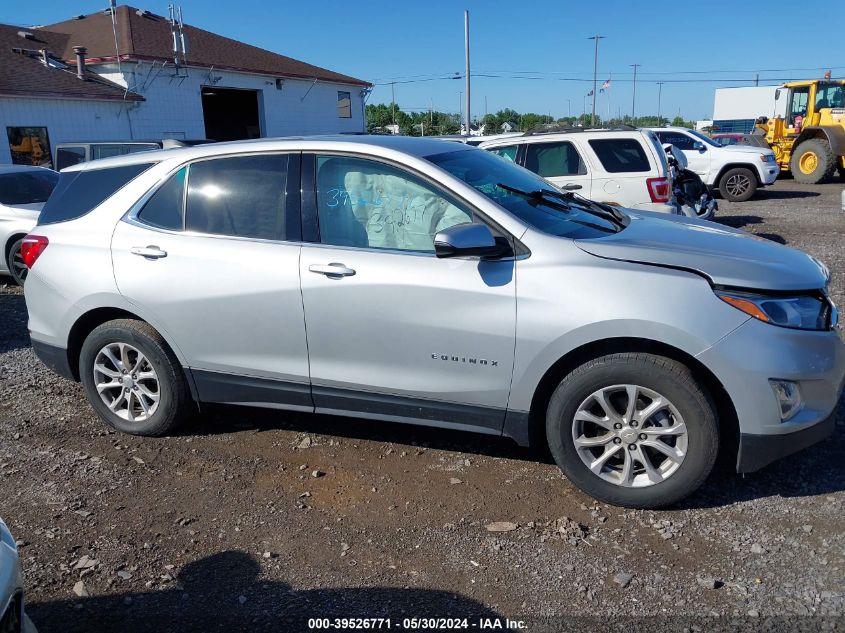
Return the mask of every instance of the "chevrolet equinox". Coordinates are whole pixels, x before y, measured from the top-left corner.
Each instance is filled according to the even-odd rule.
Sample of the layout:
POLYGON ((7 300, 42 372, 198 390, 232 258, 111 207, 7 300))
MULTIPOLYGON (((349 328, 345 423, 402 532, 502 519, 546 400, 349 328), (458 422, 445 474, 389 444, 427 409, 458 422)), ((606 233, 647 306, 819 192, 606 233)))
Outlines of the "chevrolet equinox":
POLYGON ((692 493, 708 477, 720 450, 729 451, 739 473, 753 471, 831 434, 845 371, 845 347, 837 334, 837 312, 827 293, 828 269, 802 252, 706 221, 606 206, 557 189, 530 171, 477 148, 429 139, 339 136, 258 140, 134 154, 67 168, 21 252, 30 271, 25 290, 33 348, 42 361, 65 377, 81 381, 92 408, 115 429, 139 435, 165 435, 202 403, 229 403, 444 427, 510 437, 521 445, 543 441, 566 476, 582 490, 609 503, 638 508, 668 505, 692 493))

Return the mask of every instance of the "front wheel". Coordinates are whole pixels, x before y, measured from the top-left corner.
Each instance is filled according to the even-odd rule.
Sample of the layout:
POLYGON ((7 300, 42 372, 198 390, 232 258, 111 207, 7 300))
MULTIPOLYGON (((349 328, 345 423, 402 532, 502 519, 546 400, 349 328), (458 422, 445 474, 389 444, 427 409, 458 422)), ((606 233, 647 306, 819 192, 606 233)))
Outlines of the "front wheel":
POLYGON ((802 142, 798 147, 794 148, 790 161, 790 169, 796 181, 803 184, 817 184, 830 180, 836 168, 836 157, 829 143, 824 139, 813 138, 802 142))
POLYGON ((687 367, 671 359, 648 354, 625 353, 604 356, 588 362, 565 377, 553 394, 547 410, 546 429, 551 454, 565 475, 584 492, 610 504, 633 508, 656 508, 670 505, 693 493, 710 474, 716 459, 719 443, 718 425, 712 404, 687 367))
POLYGON ((91 332, 83 343, 80 355, 80 375, 87 398, 98 415, 117 430, 136 435, 159 436, 170 432, 191 413, 192 403, 182 367, 159 333, 146 322, 129 319, 118 319, 100 325, 91 332))
POLYGON ((719 182, 719 191, 723 198, 732 202, 743 202, 748 200, 753 196, 758 187, 756 175, 748 168, 737 167, 730 169, 724 173, 719 182))
POLYGON ((20 238, 12 243, 7 253, 7 267, 11 276, 18 285, 23 286, 25 282, 28 273, 28 269, 23 260, 21 253, 21 246, 24 238, 20 238))

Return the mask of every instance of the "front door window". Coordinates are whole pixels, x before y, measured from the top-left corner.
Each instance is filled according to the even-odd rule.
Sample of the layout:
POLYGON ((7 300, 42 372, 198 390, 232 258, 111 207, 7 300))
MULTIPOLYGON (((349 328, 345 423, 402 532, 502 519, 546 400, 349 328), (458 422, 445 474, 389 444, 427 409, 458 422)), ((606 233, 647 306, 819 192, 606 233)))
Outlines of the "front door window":
POLYGON ((317 157, 317 200, 321 242, 328 245, 434 253, 433 241, 436 233, 451 226, 474 221, 472 213, 458 206, 432 187, 411 174, 379 162, 351 157, 333 156, 317 157))

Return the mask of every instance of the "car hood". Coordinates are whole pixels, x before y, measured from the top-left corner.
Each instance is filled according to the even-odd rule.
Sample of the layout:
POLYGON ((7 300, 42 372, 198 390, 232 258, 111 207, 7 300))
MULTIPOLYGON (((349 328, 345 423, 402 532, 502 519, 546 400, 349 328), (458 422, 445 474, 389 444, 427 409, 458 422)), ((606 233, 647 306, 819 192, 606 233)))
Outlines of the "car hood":
POLYGON ((689 270, 707 277, 713 284, 739 288, 779 291, 812 290, 824 288, 829 280, 829 272, 821 262, 800 251, 748 233, 697 219, 638 211, 626 210, 631 220, 626 228, 618 233, 597 239, 575 240, 578 247, 590 254, 604 258, 689 270))
POLYGON ((723 150, 736 153, 757 154, 773 152, 770 148, 766 147, 738 144, 721 147, 723 150))

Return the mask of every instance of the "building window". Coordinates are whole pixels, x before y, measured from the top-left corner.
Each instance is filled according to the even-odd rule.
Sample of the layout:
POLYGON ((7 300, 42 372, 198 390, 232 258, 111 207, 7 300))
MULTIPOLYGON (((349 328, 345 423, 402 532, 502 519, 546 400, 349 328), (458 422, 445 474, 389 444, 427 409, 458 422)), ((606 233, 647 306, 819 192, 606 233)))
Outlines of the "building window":
POLYGON ((337 95, 338 97, 338 118, 351 118, 351 92, 338 91, 337 95))
POLYGON ((7 135, 13 164, 38 166, 52 168, 52 157, 46 127, 7 127, 7 135))

